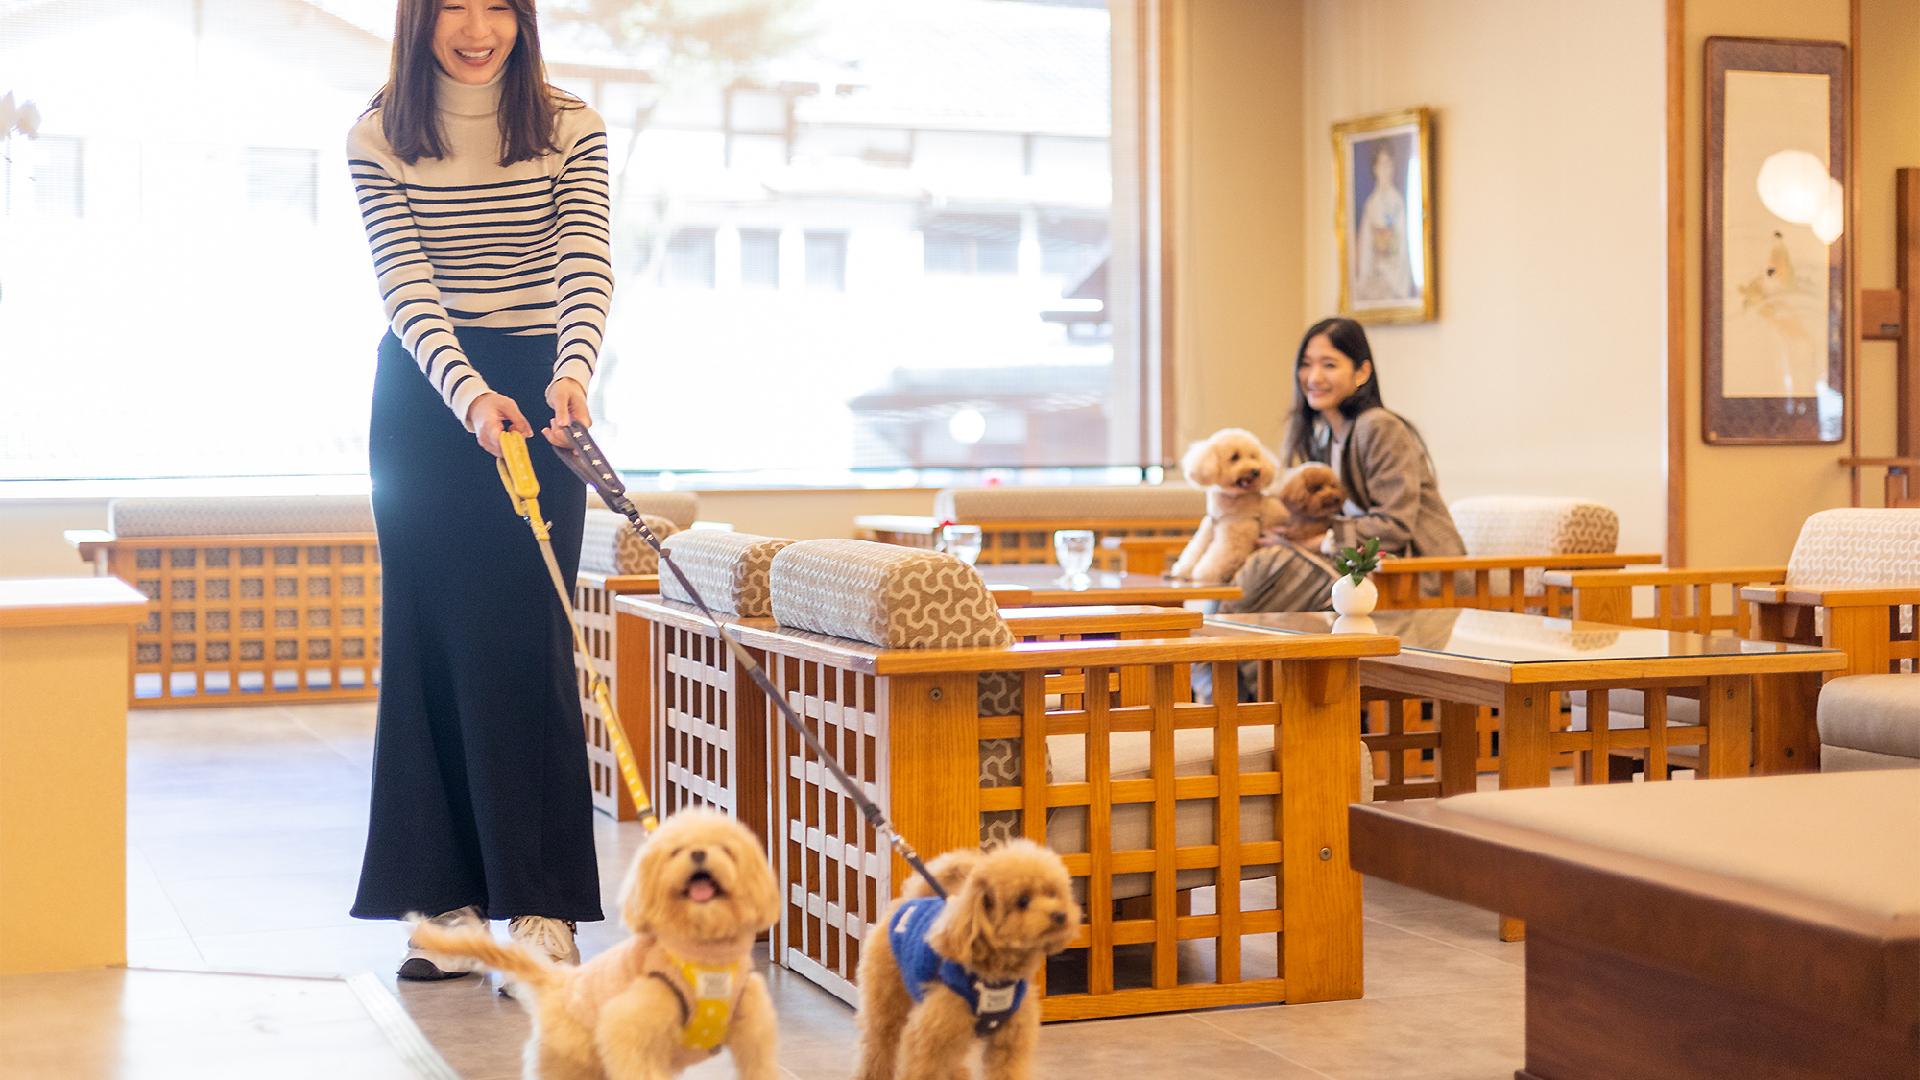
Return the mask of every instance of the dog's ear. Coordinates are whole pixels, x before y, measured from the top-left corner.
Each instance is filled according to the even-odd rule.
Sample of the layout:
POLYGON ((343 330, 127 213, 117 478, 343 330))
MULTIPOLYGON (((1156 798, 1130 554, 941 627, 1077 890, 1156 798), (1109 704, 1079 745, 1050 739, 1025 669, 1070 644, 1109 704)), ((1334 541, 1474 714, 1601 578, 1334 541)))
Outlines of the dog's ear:
POLYGON ((1303 511, 1310 494, 1309 481, 1305 473, 1306 467, 1302 466, 1291 470, 1282 477, 1275 490, 1275 494, 1289 511, 1296 512, 1303 511))
POLYGON ((1210 438, 1196 442, 1189 447, 1182 459, 1182 472, 1189 483, 1197 487, 1211 487, 1220 480, 1220 462, 1214 441, 1210 438))
POLYGON ((781 897, 772 869, 757 839, 742 829, 743 837, 732 845, 738 849, 735 855, 738 870, 736 884, 742 895, 743 902, 752 910, 750 916, 756 929, 768 928, 778 922, 781 912, 781 897))
POLYGON ((996 899, 986 874, 976 873, 968 878, 961 889, 949 897, 941 914, 929 929, 927 941, 940 955, 966 963, 976 950, 990 942, 990 929, 997 916, 996 899))
POLYGON ((635 934, 649 933, 656 914, 653 910, 654 898, 651 893, 658 880, 658 865, 664 855, 665 846, 656 835, 646 839, 630 864, 619 891, 622 922, 635 934))

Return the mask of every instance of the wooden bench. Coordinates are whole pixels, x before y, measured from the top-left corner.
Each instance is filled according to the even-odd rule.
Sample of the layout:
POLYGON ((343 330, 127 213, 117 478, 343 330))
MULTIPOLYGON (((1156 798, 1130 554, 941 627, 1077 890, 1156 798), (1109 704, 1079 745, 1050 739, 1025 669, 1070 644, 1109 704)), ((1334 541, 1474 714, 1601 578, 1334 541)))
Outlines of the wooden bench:
POLYGON ((135 628, 130 648, 128 704, 135 707, 203 706, 367 700, 377 696, 380 622, 380 567, 368 500, 363 496, 116 500, 109 505, 109 529, 69 531, 65 536, 98 575, 116 577, 143 593, 155 605, 135 628))

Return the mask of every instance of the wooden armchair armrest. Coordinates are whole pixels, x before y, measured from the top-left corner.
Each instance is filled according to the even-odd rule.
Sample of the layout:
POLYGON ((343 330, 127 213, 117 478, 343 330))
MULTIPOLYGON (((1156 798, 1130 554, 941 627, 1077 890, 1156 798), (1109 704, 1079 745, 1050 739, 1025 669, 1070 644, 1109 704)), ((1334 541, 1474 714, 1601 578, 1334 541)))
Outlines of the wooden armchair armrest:
POLYGON ((1690 568, 1635 570, 1560 570, 1547 572, 1543 578, 1546 585, 1578 589, 1729 584, 1739 586, 1781 581, 1787 569, 1783 566, 1751 566, 1746 567, 1699 569, 1690 568))
POLYGON ((85 562, 100 564, 97 571, 104 574, 106 570, 101 558, 105 551, 116 542, 116 535, 108 530, 86 529, 64 530, 63 535, 67 543, 75 549, 79 557, 85 562))
POLYGON ((1141 605, 1109 606, 1012 608, 1001 612, 1002 619, 1018 638, 1030 638, 1039 636, 1118 633, 1137 634, 1182 634, 1198 630, 1205 620, 1201 612, 1176 608, 1141 605))
POLYGON ((1377 574, 1418 574, 1442 572, 1542 569, 1606 569, 1661 562, 1661 556, 1653 553, 1600 553, 1575 555, 1449 556, 1405 557, 1383 558, 1377 574))
POLYGON ((1920 605, 1920 586, 1894 587, 1826 587, 1815 585, 1777 585, 1751 585, 1740 590, 1741 599, 1754 603, 1787 604, 1814 607, 1885 607, 1899 605, 1920 605))

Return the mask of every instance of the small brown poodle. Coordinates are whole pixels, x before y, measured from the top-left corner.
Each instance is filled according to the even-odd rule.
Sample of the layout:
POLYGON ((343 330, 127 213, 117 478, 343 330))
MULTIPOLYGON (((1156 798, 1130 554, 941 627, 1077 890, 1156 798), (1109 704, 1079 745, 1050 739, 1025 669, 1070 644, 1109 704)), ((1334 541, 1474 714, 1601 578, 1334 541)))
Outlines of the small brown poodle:
POLYGON ((740 1078, 767 1080, 777 1077, 775 1013, 763 977, 753 971, 751 953, 757 934, 777 921, 779 894, 761 844, 749 831, 721 813, 689 809, 669 818, 641 847, 622 887, 622 918, 634 935, 576 968, 561 967, 479 930, 452 931, 418 921, 413 933, 424 947, 469 956, 518 978, 531 993, 534 1030, 525 1050, 525 1077, 550 1080, 664 1080, 728 1048, 740 1078))
POLYGON ((1228 427, 1191 446, 1183 457, 1182 470, 1189 483, 1206 489, 1208 514, 1167 575, 1173 578, 1213 583, 1229 581, 1256 547, 1259 535, 1283 521, 1285 512, 1277 500, 1263 493, 1280 472, 1278 462, 1251 432, 1228 427))
POLYGON ((1039 1029, 1040 1007, 1026 985, 1048 955, 1061 951, 1078 931, 1081 917, 1064 864, 1055 853, 1031 841, 1017 840, 988 851, 956 850, 934 860, 929 866, 950 897, 941 901, 916 877, 864 943, 858 971, 861 1038, 857 1080, 947 1080, 968 1075, 970 1050, 980 1044, 988 1080, 1024 1080, 1031 1075, 1031 1059, 1039 1029))
POLYGON ((1295 543, 1311 541, 1325 533, 1334 519, 1339 516, 1347 498, 1346 491, 1338 475, 1328 465, 1307 461, 1282 475, 1274 493, 1285 511, 1285 520, 1277 525, 1278 534, 1295 543))

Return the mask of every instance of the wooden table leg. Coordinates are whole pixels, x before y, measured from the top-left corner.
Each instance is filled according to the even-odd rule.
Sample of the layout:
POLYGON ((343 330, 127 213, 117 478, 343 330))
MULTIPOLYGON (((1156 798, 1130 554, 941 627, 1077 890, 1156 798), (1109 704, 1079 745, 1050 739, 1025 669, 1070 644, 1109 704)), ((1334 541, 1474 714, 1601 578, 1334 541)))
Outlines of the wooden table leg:
POLYGON ((1478 731, 1479 706, 1438 700, 1439 742, 1438 767, 1441 796, 1446 796, 1474 791, 1477 785, 1478 731))
POLYGON ((1819 740, 1816 721, 1818 696, 1823 681, 1820 673, 1757 676, 1752 681, 1754 770, 1759 776, 1819 771, 1819 740))
MULTIPOLYGON (((1550 782, 1549 724, 1551 693, 1543 687, 1510 686, 1506 689, 1500 717, 1501 743, 1499 770, 1501 790, 1547 786, 1550 782)), ((1499 936, 1502 941, 1521 941, 1526 937, 1523 921, 1501 915, 1499 936)))
POLYGON ((1702 756, 1703 777, 1714 778, 1748 775, 1750 771, 1752 719, 1754 715, 1753 678, 1748 676, 1709 677, 1701 693, 1700 706, 1708 740, 1702 756))

